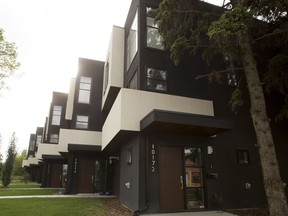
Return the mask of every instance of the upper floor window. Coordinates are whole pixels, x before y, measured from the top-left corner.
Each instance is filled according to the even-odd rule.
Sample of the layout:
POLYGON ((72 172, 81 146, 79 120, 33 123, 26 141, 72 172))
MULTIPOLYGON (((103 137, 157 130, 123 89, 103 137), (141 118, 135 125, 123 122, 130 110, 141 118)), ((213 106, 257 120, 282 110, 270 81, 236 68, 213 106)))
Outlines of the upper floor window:
POLYGON ((104 67, 104 89, 103 94, 105 94, 108 84, 109 78, 109 71, 110 63, 109 54, 108 57, 104 67))
POLYGON ((36 138, 36 147, 38 147, 38 146, 42 141, 42 135, 37 135, 36 138))
POLYGON ((50 143, 58 143, 59 141, 59 134, 51 134, 50 137, 50 143))
POLYGON ((79 94, 78 101, 80 103, 85 103, 89 104, 90 102, 90 95, 92 79, 89 77, 81 77, 80 80, 79 94))
POLYGON ((76 128, 81 129, 88 129, 89 117, 87 116, 77 115, 76 120, 76 128))
POLYGON ((165 91, 167 91, 167 71, 156 69, 148 67, 147 66, 146 73, 146 86, 147 90, 165 91))
POLYGON ((127 48, 126 46, 127 52, 127 70, 132 62, 138 50, 138 10, 136 13, 131 27, 129 33, 127 40, 127 48))
POLYGON ((147 47, 163 50, 164 50, 164 47, 162 41, 163 41, 161 36, 158 31, 158 25, 154 23, 155 17, 155 11, 150 7, 146 7, 146 13, 147 37, 147 47))
POLYGON ((53 109, 52 123, 50 124, 55 125, 60 125, 61 120, 61 116, 62 108, 61 106, 54 106, 53 109))
POLYGON ((30 137, 29 150, 30 151, 34 151, 35 147, 35 135, 31 135, 30 137))

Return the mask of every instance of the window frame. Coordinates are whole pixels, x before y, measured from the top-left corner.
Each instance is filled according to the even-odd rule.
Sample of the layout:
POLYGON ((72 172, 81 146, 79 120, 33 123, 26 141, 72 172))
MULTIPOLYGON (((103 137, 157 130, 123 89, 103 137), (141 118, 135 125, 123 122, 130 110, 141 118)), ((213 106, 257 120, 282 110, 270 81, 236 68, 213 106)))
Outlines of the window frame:
POLYGON ((150 66, 146 66, 145 69, 145 89, 149 91, 158 92, 164 92, 162 93, 168 92, 168 70, 162 69, 158 69, 160 68, 150 66), (148 77, 148 71, 149 69, 153 69, 159 71, 165 72, 165 79, 160 79, 156 78, 148 77), (163 90, 155 88, 150 88, 148 84, 148 80, 152 80, 157 81, 157 80, 166 84, 164 85, 166 86, 163 90))
POLYGON ((126 73, 127 73, 138 52, 138 45, 139 37, 138 39, 139 27, 139 17, 138 8, 133 18, 133 20, 129 29, 129 32, 126 38, 126 73), (134 29, 135 31, 135 38, 131 37, 133 36, 132 33, 134 29), (131 54, 132 50, 134 44, 135 52, 134 50, 131 54), (133 43, 129 43, 132 41, 133 38, 133 43))
POLYGON ((164 44, 161 42, 163 42, 163 38, 162 37, 159 33, 158 31, 159 27, 154 23, 155 17, 151 16, 150 14, 150 17, 148 13, 149 7, 151 10, 156 9, 150 6, 146 6, 145 8, 146 12, 146 20, 145 18, 146 24, 146 41, 145 43, 147 48, 152 49, 161 50, 159 51, 164 51, 165 49, 164 44), (154 30, 156 31, 159 38, 160 38, 161 44, 159 47, 155 46, 149 46, 148 43, 148 37, 149 39, 148 35, 149 31, 148 30, 149 28, 154 30), (151 19, 151 22, 148 22, 148 19, 151 19), (153 24, 150 24, 151 23, 153 24))
POLYGON ((78 103, 86 104, 90 104, 91 96, 92 81, 92 77, 82 76, 81 76, 79 80, 79 90, 78 99, 78 103), (90 82, 81 81, 82 77, 84 79, 90 79, 90 82), (87 94, 88 92, 87 100, 85 95, 84 98, 86 99, 83 99, 83 94, 81 94, 81 92, 87 94), (82 87, 81 89, 81 85, 82 83, 82 87))
POLYGON ((89 116, 83 115, 76 115, 75 124, 75 128, 78 129, 89 129, 89 116), (87 121, 79 120, 77 119, 81 117, 87 117, 87 121), (79 125, 85 125, 88 127, 82 127, 79 125), (78 124, 79 123, 81 124, 78 124))
POLYGON ((52 116, 51 125, 60 126, 61 124, 62 108, 62 106, 56 105, 54 105, 53 108, 52 116))
POLYGON ((49 139, 49 143, 58 144, 59 142, 59 134, 50 134, 49 139))

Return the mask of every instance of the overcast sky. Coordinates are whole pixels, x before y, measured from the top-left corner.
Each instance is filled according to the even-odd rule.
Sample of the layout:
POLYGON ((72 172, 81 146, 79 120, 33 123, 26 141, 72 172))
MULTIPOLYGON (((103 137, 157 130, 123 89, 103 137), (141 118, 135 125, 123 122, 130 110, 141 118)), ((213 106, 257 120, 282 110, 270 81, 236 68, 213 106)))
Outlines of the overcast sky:
MULTIPOLYGON (((130 4, 132 0, 1 0, 0 13, 0 28, 4 29, 4 35, 8 41, 15 42, 18 49, 18 59, 21 64, 21 68, 17 71, 18 76, 10 79, 8 85, 10 90, 0 90, 0 133, 2 136, 2 145, 0 145, 0 153, 5 154, 12 133, 15 132, 18 138, 17 149, 19 152, 28 148, 30 134, 35 132, 37 126, 43 127, 49 108, 53 91, 68 92, 71 77, 75 77, 78 69, 78 57, 105 61, 112 26, 115 25, 123 27, 130 4)), ((212 0, 207 2, 222 4, 223 0, 212 0)))

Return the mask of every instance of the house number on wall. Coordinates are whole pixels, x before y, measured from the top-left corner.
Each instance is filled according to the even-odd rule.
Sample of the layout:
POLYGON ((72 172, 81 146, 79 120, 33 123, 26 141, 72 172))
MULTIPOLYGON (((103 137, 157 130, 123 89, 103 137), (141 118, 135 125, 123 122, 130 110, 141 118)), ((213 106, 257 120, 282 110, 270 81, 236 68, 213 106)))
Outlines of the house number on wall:
POLYGON ((155 164, 156 162, 155 157, 156 151, 155 150, 155 146, 156 145, 152 144, 151 154, 152 158, 152 162, 151 171, 154 172, 155 172, 155 164))

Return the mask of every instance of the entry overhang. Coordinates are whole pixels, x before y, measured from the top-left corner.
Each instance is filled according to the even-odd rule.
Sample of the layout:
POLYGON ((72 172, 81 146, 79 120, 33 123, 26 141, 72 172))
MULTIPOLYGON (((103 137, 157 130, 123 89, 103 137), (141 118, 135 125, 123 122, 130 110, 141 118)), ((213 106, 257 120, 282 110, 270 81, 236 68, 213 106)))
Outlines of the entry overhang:
POLYGON ((153 110, 141 120, 140 125, 141 131, 146 130, 160 132, 192 135, 199 136, 212 136, 230 130, 234 127, 234 122, 230 120, 218 118, 214 116, 197 115, 188 113, 174 112, 162 110, 153 110))

